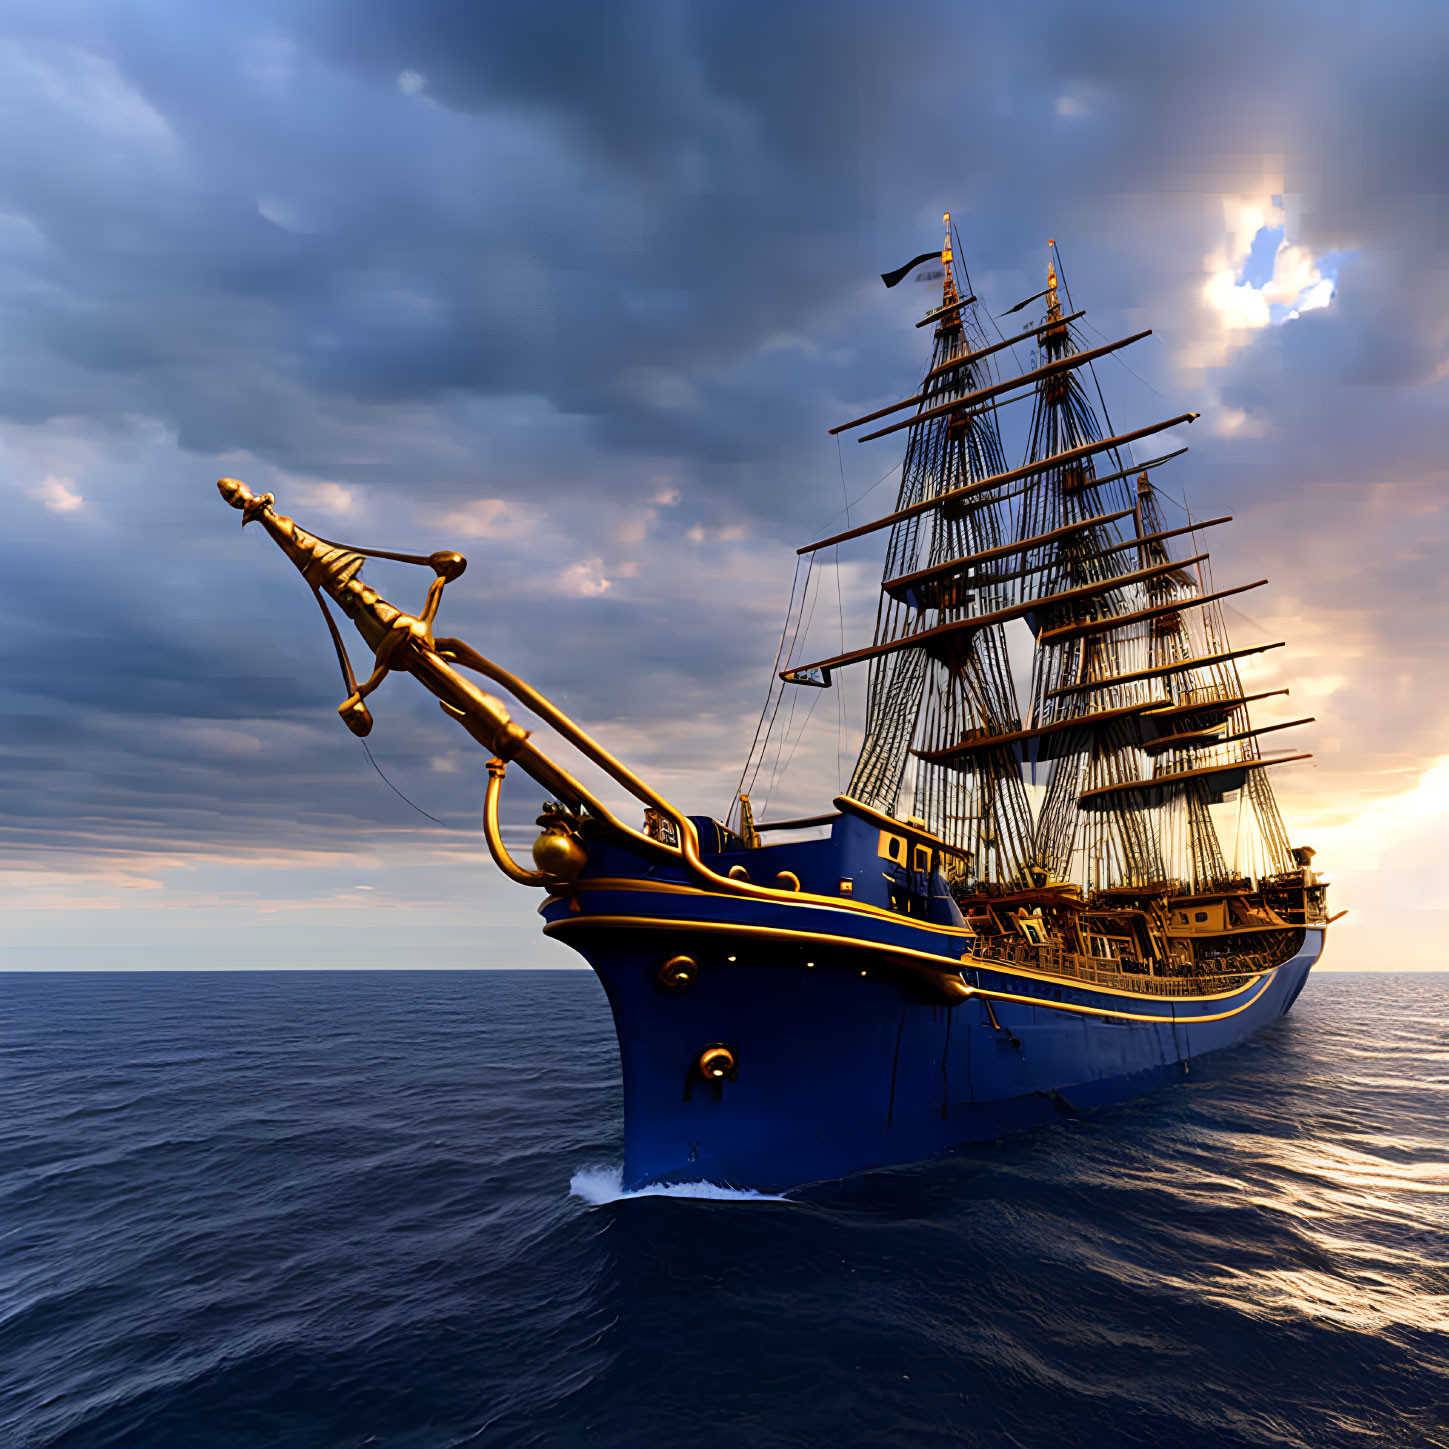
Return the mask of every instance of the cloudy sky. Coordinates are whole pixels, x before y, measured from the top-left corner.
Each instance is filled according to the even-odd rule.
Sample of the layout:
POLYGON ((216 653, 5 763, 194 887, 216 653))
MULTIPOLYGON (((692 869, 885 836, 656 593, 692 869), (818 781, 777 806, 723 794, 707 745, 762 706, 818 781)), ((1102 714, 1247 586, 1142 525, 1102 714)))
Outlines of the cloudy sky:
MULTIPOLYGON (((1276 779, 1295 842, 1316 845, 1346 918, 1327 966, 1444 966, 1449 795, 1449 592, 1444 581, 1449 381, 1449 99, 1441 80, 1449 17, 1443 5, 880 4, 623 1, 609 5, 352 0, 227 5, 10 0, 0 36, 0 585, 8 627, 0 686, 0 886, 5 966, 554 964, 568 953, 537 936, 536 895, 498 879, 476 838, 483 756, 404 678, 374 697, 373 756, 410 805, 382 781, 334 714, 342 693, 322 624, 288 562, 217 499, 215 477, 238 475, 317 532, 383 548, 460 548, 471 568, 448 592, 442 624, 538 684, 691 812, 723 813, 755 725, 800 543, 889 504, 898 439, 838 449, 825 428, 912 391, 928 349, 917 297, 883 289, 876 274, 937 243, 942 209, 957 216, 975 289, 994 312, 1040 288, 1047 236, 1058 239, 1075 302, 1108 338, 1152 326, 1155 336, 1100 372, 1114 421, 1126 428, 1196 409, 1191 452, 1160 485, 1239 523, 1213 540, 1218 585, 1272 577, 1231 616, 1237 642, 1291 641, 1250 671, 1254 686, 1292 685, 1278 718, 1318 717, 1301 744, 1317 757, 1276 779)), ((775 813, 826 808, 850 744, 824 709, 770 803, 775 813)), ((881 535, 841 552, 845 625, 868 612, 881 535)), ((368 578, 404 606, 420 601, 425 575, 369 564, 368 578)), ((507 792, 520 843, 540 792, 520 779, 507 792)))

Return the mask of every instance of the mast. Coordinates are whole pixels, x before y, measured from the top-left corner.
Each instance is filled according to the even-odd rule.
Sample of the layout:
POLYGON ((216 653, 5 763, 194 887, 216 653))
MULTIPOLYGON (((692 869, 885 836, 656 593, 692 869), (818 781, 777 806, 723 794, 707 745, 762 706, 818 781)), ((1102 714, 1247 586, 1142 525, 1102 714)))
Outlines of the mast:
MULTIPOLYGON (((1236 662, 1223 619, 1222 601, 1268 581, 1212 589, 1207 552, 1176 558, 1168 541, 1188 534, 1195 545, 1200 527, 1168 528, 1145 469, 1129 484, 1130 466, 1098 479, 1094 456, 1041 472, 1020 507, 1019 537, 1045 543, 1021 589, 1041 604, 1028 618, 1035 637, 1030 718, 1034 728, 1052 731, 1057 740, 1035 833, 1035 859, 1044 872, 1092 888, 1170 885, 1191 891, 1211 890, 1234 877, 1209 808, 1233 790, 1246 790, 1272 868, 1291 869, 1291 856, 1258 748, 1236 662), (1136 569, 1121 571, 1125 551, 1136 569), (1083 587, 1094 578, 1104 585, 1096 591, 1083 587)), ((1077 372, 1062 369, 1037 385, 1028 457, 1057 458, 1103 434, 1077 372)), ((1042 350, 1054 363, 1080 354, 1066 325, 1042 333, 1042 350)), ((1053 242, 1045 292, 1049 321, 1061 315, 1053 242)))
POLYGON ((988 342, 972 298, 957 289, 949 229, 943 249, 943 301, 926 316, 936 323, 931 363, 914 395, 830 430, 836 435, 914 408, 914 413, 863 435, 858 441, 906 432, 900 493, 893 511, 800 548, 802 555, 888 529, 885 564, 873 638, 829 657, 779 671, 786 684, 829 686, 835 669, 869 662, 865 737, 847 793, 887 815, 915 815, 966 854, 966 890, 1062 882, 1091 891, 1114 888, 1201 893, 1235 881, 1244 866, 1236 851, 1224 850, 1211 809, 1238 790, 1247 809, 1260 874, 1285 874, 1295 865, 1266 773, 1286 758, 1262 756, 1259 737, 1289 726, 1252 727, 1249 712, 1237 661, 1281 646, 1231 647, 1222 603, 1267 581, 1215 587, 1201 534, 1233 520, 1226 516, 1175 524, 1164 518, 1151 477, 1185 448, 1134 461, 1131 445, 1198 417, 1191 412, 1117 434, 1104 426, 1087 393, 1094 361, 1149 334, 1083 347, 1073 324, 1085 314, 1063 310, 1055 244, 1050 241, 1045 289, 1012 310, 1044 301, 1045 320, 1013 338, 988 342), (998 424, 998 406, 1014 390, 1033 401, 1023 462, 1008 467, 998 424), (1023 619, 1033 637, 1030 699, 1024 718, 1012 679, 1004 628, 1023 619), (997 378, 993 358, 1022 341, 1035 341, 1038 356, 1014 377, 997 378), (1044 768, 1039 808, 1033 813, 1022 768, 1044 768))
POLYGON ((902 425, 908 434, 896 511, 890 530, 872 648, 863 745, 847 790, 852 797, 889 814, 917 816, 936 834, 967 852, 967 872, 979 878, 1016 879, 1025 867, 1021 848, 1029 833, 1030 812, 1017 760, 1009 747, 985 753, 970 771, 946 766, 929 757, 974 729, 1001 736, 1021 727, 1001 622, 936 635, 940 647, 903 642, 982 613, 1009 600, 995 584, 896 590, 889 582, 963 557, 999 549, 1005 536, 1000 506, 983 490, 947 513, 939 501, 1007 471, 993 399, 998 391, 988 370, 991 348, 955 281, 949 212, 942 250, 943 288, 930 367, 915 399, 917 415, 902 425))

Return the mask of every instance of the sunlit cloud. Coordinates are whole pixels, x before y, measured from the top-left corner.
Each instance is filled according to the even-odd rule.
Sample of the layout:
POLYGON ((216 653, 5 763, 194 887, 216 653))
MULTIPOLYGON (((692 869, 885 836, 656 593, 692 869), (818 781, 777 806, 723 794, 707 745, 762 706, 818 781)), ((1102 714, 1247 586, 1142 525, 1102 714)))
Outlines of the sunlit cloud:
POLYGON ((580 598, 596 597, 608 591, 612 586, 610 579, 603 576, 604 561, 597 555, 568 565, 555 576, 555 587, 566 596, 580 598))
POLYGON ((1449 904, 1439 886, 1439 864, 1449 852, 1449 759, 1447 755, 1425 772, 1411 788, 1373 802, 1342 824, 1316 830, 1311 842, 1320 853, 1315 864, 1325 868, 1333 884, 1333 905, 1350 913, 1330 930, 1330 950, 1324 962, 1331 969, 1441 970, 1446 966, 1445 954, 1434 947, 1449 926, 1449 904))
POLYGON ((131 164, 142 158, 174 160, 182 149, 177 133, 156 106, 125 76, 110 57, 67 43, 5 39, 0 40, 0 86, 9 105, 18 109, 33 107, 43 110, 52 123, 82 131, 114 157, 123 153, 131 164))
POLYGON ((620 543, 635 544, 642 542, 648 535, 652 526, 658 519, 658 512, 653 508, 644 510, 621 523, 615 531, 615 537, 620 543))
POLYGON ((30 490, 30 496, 44 505, 50 511, 62 514, 76 512, 84 506, 84 497, 75 490, 75 479, 50 474, 39 485, 30 490))
POLYGON ((1306 247, 1288 240, 1281 197, 1228 197, 1223 200, 1223 230, 1221 240, 1207 256, 1202 298, 1209 315, 1215 320, 1218 335, 1200 340, 1198 362, 1218 366, 1256 331, 1296 319, 1305 312, 1327 307, 1335 294, 1338 257, 1317 257, 1306 247))
POLYGON ((538 512, 526 506, 496 498, 474 500, 442 515, 439 522, 443 528, 466 538, 510 539, 530 534, 539 522, 538 512))
POLYGON ((686 538, 692 543, 698 545, 717 542, 738 542, 748 536, 748 530, 742 525, 726 525, 710 528, 697 522, 686 530, 686 538))
POLYGON ((286 484, 288 491, 307 507, 345 518, 352 518, 359 510, 359 497, 356 489, 335 481, 310 481, 292 477, 278 472, 278 482, 286 484))

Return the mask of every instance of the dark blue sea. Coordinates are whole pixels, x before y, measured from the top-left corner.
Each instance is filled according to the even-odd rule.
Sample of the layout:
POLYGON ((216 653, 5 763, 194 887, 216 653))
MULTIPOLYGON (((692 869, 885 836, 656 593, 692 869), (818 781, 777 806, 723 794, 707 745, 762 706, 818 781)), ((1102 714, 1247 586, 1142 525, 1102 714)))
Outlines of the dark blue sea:
POLYGON ((8 1449, 493 1446, 1113 1446, 1304 1446, 1449 1446, 1449 975, 1338 975, 1313 978, 1291 1016, 1232 1052, 1197 1063, 1190 1080, 1124 1106, 937 1161, 798 1192, 790 1198, 620 1196, 621 1112, 612 1028, 602 991, 589 973, 0 975, 0 1443, 8 1449))

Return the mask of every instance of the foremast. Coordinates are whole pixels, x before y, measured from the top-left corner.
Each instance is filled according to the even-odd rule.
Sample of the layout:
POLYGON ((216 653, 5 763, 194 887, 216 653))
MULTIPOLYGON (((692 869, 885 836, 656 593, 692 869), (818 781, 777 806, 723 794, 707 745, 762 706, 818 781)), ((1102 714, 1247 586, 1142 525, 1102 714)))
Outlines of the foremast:
MULTIPOLYGON (((846 793, 889 814, 916 817, 941 838, 964 851, 957 868, 1002 881, 1023 878, 1031 816, 1020 771, 1009 747, 986 753, 974 772, 946 768, 923 757, 975 730, 1002 736, 1020 727, 1003 628, 998 624, 875 655, 870 664, 863 744, 846 793)), ((919 392, 918 416, 908 430, 896 511, 906 513, 889 530, 873 643, 887 646, 981 610, 982 596, 954 582, 891 583, 949 559, 1001 546, 1005 521, 999 503, 984 493, 949 510, 909 511, 1006 470, 995 407, 956 411, 951 404, 982 389, 989 381, 983 331, 957 284, 948 213, 941 257, 943 279, 930 366, 919 392)), ((989 605, 1005 599, 989 593, 989 605)))

